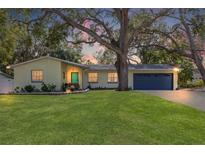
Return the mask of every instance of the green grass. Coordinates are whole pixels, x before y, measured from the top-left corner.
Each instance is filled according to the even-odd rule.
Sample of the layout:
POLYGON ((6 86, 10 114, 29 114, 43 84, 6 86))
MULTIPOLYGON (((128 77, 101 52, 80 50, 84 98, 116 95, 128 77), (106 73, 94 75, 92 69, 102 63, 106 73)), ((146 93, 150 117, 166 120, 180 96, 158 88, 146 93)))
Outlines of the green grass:
POLYGON ((205 112, 199 111, 190 107, 179 104, 169 102, 160 98, 140 93, 134 92, 97 91, 92 91, 82 94, 56 96, 6 95, 0 96, 0 144, 205 144, 205 112))

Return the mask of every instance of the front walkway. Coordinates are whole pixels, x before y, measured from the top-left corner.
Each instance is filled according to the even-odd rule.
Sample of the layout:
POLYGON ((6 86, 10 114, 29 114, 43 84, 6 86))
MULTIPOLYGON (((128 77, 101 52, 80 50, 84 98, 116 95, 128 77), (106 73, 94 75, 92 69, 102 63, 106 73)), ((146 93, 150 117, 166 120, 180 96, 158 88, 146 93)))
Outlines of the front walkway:
POLYGON ((141 91, 152 95, 158 96, 164 99, 174 102, 185 104, 192 107, 197 108, 197 109, 205 111, 205 92, 203 91, 195 91, 185 90, 167 91, 160 91, 156 90, 158 91, 141 91))

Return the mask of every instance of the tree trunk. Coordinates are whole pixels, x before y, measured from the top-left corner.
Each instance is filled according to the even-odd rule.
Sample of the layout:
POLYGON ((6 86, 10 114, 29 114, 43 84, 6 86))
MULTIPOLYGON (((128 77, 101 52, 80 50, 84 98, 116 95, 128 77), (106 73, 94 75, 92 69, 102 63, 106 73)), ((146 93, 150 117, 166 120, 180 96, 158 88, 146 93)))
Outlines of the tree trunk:
POLYGON ((115 64, 117 70, 118 76, 118 90, 120 91, 124 91, 128 90, 128 68, 127 59, 127 55, 117 55, 117 60, 115 64))
POLYGON ((127 56, 128 52, 128 9, 121 9, 120 12, 120 41, 119 39, 120 54, 117 54, 117 58, 116 65, 118 76, 119 83, 118 88, 119 91, 124 91, 128 90, 128 60, 127 56))
POLYGON ((204 83, 205 86, 205 67, 203 63, 203 61, 199 55, 197 55, 199 54, 195 52, 193 55, 194 57, 194 61, 202 77, 202 79, 204 83))

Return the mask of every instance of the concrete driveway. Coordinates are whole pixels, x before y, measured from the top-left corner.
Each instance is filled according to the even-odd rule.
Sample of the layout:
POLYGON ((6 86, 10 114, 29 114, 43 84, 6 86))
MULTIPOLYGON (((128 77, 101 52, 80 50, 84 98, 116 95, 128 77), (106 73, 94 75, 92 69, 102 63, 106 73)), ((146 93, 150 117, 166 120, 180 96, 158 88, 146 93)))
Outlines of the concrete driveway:
POLYGON ((178 90, 174 91, 141 91, 152 95, 158 96, 164 99, 174 102, 185 104, 192 107, 197 108, 197 109, 205 111, 205 91, 199 91, 181 90, 178 90))

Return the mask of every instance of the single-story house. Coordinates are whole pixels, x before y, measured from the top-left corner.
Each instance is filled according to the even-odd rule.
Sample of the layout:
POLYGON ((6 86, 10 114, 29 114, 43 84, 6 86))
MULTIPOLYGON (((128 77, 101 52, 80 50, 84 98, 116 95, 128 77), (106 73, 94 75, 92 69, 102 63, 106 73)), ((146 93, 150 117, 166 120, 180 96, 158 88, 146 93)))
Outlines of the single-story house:
POLYGON ((13 91, 13 78, 9 75, 0 71, 0 93, 3 94, 1 93, 5 94, 3 93, 8 93, 13 91))
MULTIPOLYGON (((75 63, 68 61, 48 56, 45 56, 32 60, 10 66, 14 69, 14 87, 23 87, 26 85, 31 84, 40 89, 42 82, 47 83, 52 83, 56 85, 56 90, 61 90, 62 84, 65 83, 79 83, 80 88, 84 89, 89 86, 92 88, 117 88, 118 84, 118 77, 116 71, 115 65, 88 65, 75 63)), ((148 65, 138 64, 130 64, 128 68, 129 69, 128 78, 128 84, 129 88, 136 90, 173 90, 177 88, 178 73, 178 69, 173 66, 161 64, 152 64, 148 65)))

